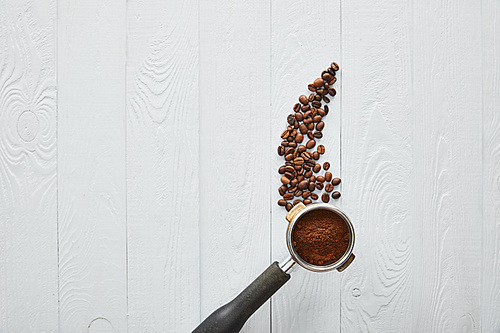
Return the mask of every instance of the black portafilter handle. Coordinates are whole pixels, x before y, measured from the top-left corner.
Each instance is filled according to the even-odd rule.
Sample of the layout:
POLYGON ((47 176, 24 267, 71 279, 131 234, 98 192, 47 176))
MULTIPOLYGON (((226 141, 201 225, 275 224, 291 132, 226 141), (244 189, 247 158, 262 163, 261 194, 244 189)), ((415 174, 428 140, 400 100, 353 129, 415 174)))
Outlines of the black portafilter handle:
POLYGON ((194 329, 193 333, 238 333, 250 316, 258 309, 278 290, 290 279, 290 275, 286 273, 279 267, 278 262, 274 262, 245 289, 237 296, 233 300, 219 308, 206 318, 198 327, 194 329))

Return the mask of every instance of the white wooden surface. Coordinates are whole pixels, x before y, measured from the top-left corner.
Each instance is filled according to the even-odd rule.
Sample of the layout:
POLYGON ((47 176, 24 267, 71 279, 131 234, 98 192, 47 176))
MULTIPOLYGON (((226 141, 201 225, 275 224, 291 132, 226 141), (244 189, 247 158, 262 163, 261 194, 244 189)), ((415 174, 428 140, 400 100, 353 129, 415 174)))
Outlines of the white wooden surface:
POLYGON ((331 161, 333 173, 342 177, 342 198, 335 203, 348 212, 357 230, 356 261, 343 273, 313 274, 300 269, 293 272, 292 280, 253 316, 242 331, 251 332, 500 332, 500 4, 497 0, 469 1, 265 1, 126 1, 0 0, 0 332, 189 332, 198 322, 241 290, 271 262, 286 257, 284 209, 276 205, 280 159, 275 154, 285 120, 300 93, 333 60, 341 66, 322 141, 328 150, 320 161, 331 161))

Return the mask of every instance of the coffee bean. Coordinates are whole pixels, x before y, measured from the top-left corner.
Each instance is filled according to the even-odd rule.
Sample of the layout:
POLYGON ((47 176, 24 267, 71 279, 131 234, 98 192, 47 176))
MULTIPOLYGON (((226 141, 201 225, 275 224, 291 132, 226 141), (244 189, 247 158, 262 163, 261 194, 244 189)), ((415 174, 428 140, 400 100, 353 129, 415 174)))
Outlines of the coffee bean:
POLYGON ((287 203, 286 206, 286 210, 289 211, 293 208, 293 205, 291 203, 287 203))
POLYGON ((332 77, 329 73, 325 72, 322 75, 322 79, 323 77, 324 81, 329 82, 332 78, 332 77))
POLYGON ((303 201, 304 205, 307 205, 312 203, 312 200, 310 199, 306 199, 304 200, 303 201))
POLYGON ((313 122, 312 118, 310 117, 308 117, 304 119, 303 122, 303 123, 307 125, 313 122))
POLYGON ((310 91, 314 91, 317 89, 311 84, 310 85, 309 83, 308 88, 310 91))
POLYGON ((296 179, 297 179, 297 180, 299 183, 300 185, 300 182, 304 180, 304 176, 300 174, 299 174, 296 179))
POLYGON ((314 173, 310 170, 306 172, 305 171, 304 176, 306 178, 310 178, 313 174, 314 173))
POLYGON ((332 80, 329 81, 329 85, 333 85, 337 80, 337 78, 335 77, 333 77, 332 80))
POLYGON ((331 68, 330 66, 327 70, 327 72, 333 76, 337 75, 336 74, 336 72, 335 71, 331 69, 331 68))
MULTIPOLYGON (((298 190, 295 191, 294 194, 295 197, 298 197, 302 195, 303 191, 298 189, 298 190)), ((327 184, 330 185, 332 184, 327 184)))
POLYGON ((314 191, 315 189, 315 183, 311 181, 312 182, 309 182, 308 186, 308 190, 310 191, 314 191))
POLYGON ((309 110, 307 111, 303 114, 303 119, 305 119, 311 116, 312 112, 312 111, 309 110))
POLYGON ((320 108, 318 109, 317 110, 317 114, 323 117, 326 116, 326 112, 322 109, 320 108))
POLYGON ((281 144, 282 146, 287 147, 288 147, 289 143, 288 141, 282 141, 281 144))
POLYGON ((302 190, 303 190, 307 188, 308 188, 309 182, 310 181, 304 180, 303 180, 298 184, 298 188, 302 190))
POLYGON ((331 182, 333 184, 331 185, 337 186, 341 183, 341 179, 339 178, 333 178, 331 182))
POLYGON ((328 170, 330 167, 330 163, 328 162, 324 162, 323 167, 324 170, 328 170))
POLYGON ((318 190, 322 190, 324 186, 323 183, 319 182, 318 181, 315 185, 318 190))
POLYGON ((319 95, 324 95, 325 91, 324 89, 319 89, 315 92, 319 95))
POLYGON ((295 178, 293 174, 289 172, 285 172, 284 175, 286 177, 290 179, 291 181, 294 177, 295 178))
POLYGON ((285 152, 285 156, 291 154, 293 154, 295 151, 295 149, 291 147, 290 147, 286 149, 285 152))
POLYGON ((286 193, 288 189, 286 185, 283 185, 279 187, 278 190, 279 194, 282 196, 286 193))
POLYGON ((308 101, 311 102, 314 100, 314 96, 316 96, 314 94, 310 94, 308 98, 308 101))
POLYGON ((330 103, 330 99, 326 96, 323 96, 323 101, 326 103, 330 103))
POLYGON ((328 91, 329 93, 332 97, 336 95, 336 90, 334 88, 330 88, 328 91))
POLYGON ((314 123, 318 123, 321 122, 322 117, 319 115, 317 115, 313 117, 313 121, 314 123))
POLYGON ((293 161, 295 165, 302 165, 304 163, 304 159, 301 157, 296 157, 293 161))
POLYGON ((284 176, 281 177, 281 181, 284 185, 288 185, 290 183, 290 179, 284 176))
POLYGON ((296 103, 294 106, 293 110, 296 112, 298 112, 300 110, 301 106, 301 105, 300 103, 296 103))
POLYGON ((297 143, 293 142, 289 142, 289 147, 297 148, 295 147, 297 147, 297 143))
POLYGON ((287 139, 290 133, 288 130, 285 130, 283 133, 282 131, 281 138, 286 139, 287 139))
POLYGON ((307 198, 311 195, 311 191, 305 191, 302 193, 302 197, 305 199, 307 198))
POLYGON ((307 161, 312 158, 312 156, 310 152, 304 151, 306 152, 301 153, 301 157, 306 161, 307 161))
POLYGON ((303 140, 303 135, 301 133, 297 133, 295 137, 295 142, 297 143, 301 143, 303 140))
POLYGON ((290 183, 290 186, 293 187, 297 186, 298 182, 298 181, 297 179, 293 179, 290 183))
POLYGON ((315 183, 316 181, 316 176, 312 175, 314 176, 312 176, 309 178, 310 182, 311 182, 315 183))
POLYGON ((339 65, 337 63, 333 62, 332 61, 331 68, 333 71, 338 71, 339 69, 339 65))
POLYGON ((326 192, 330 192, 333 191, 333 185, 331 183, 327 183, 324 188, 326 192))
POLYGON ((297 187, 295 186, 293 187, 288 188, 287 192, 291 193, 292 195, 297 189, 297 187))
POLYGON ((326 116, 329 112, 329 108, 326 104, 324 107, 325 114, 326 116))
POLYGON ((314 152, 313 153, 313 159, 315 160, 319 160, 320 156, 318 152, 316 151, 314 152))
POLYGON ((301 146, 298 146, 297 150, 300 154, 301 153, 305 152, 307 148, 303 145, 299 145, 301 146))
POLYGON ((324 87, 323 85, 325 92, 326 95, 328 90, 329 89, 330 85, 328 82, 325 82, 324 87))
POLYGON ((329 182, 331 181, 333 176, 331 172, 326 172, 325 175, 325 179, 328 183, 329 182))
POLYGON ((299 200, 296 200, 293 202, 293 206, 295 206, 303 201, 299 200))
POLYGON ((312 168, 316 164, 313 160, 309 160, 305 163, 312 168))
POLYGON ((299 98, 299 102, 305 105, 306 104, 308 103, 308 100, 306 96, 305 95, 301 95, 299 98))
POLYGON ((321 198, 324 203, 328 203, 329 201, 329 194, 327 193, 323 193, 321 198))
POLYGON ((321 121, 317 123, 316 126, 316 130, 318 131, 322 131, 324 129, 325 123, 322 121, 321 121))
POLYGON ((304 163, 303 167, 305 171, 310 171, 311 169, 311 167, 309 165, 305 164, 304 163))
POLYGON ((316 144, 315 140, 310 140, 306 143, 306 147, 309 149, 312 149, 316 144))
POLYGON ((322 96, 318 94, 316 96, 315 94, 314 100, 317 101, 321 101, 322 100, 322 96))
POLYGON ((293 126, 295 128, 293 129, 298 129, 299 125, 299 123, 300 122, 296 121, 293 126))
POLYGON ((287 202, 286 200, 281 199, 279 200, 278 201, 278 205, 281 206, 286 206, 287 202))
POLYGON ((285 200, 289 200, 293 199, 294 196, 293 193, 287 193, 283 195, 283 199, 285 200))
POLYGON ((318 194, 315 193, 311 193, 311 197, 313 200, 317 200, 319 198, 318 194))
POLYGON ((320 164, 316 164, 313 169, 314 172, 317 173, 321 170, 321 166, 320 164))
POLYGON ((303 106, 302 106, 301 110, 304 112, 306 112, 310 110, 311 108, 312 107, 308 104, 303 106))
POLYGON ((341 194, 340 192, 336 191, 332 193, 332 197, 333 199, 337 199, 340 198, 341 194))
POLYGON ((296 133, 297 135, 297 130, 295 129, 293 129, 290 134, 290 136, 295 137, 296 133))
POLYGON ((323 182, 325 181, 325 177, 323 176, 317 176, 317 181, 322 183, 323 182))
POLYGON ((307 133, 308 130, 306 125, 305 124, 301 124, 299 127, 300 133, 304 134, 307 133))
POLYGON ((290 125, 294 125, 295 121, 294 115, 290 114, 289 116, 288 114, 287 121, 290 125))
POLYGON ((296 112, 295 115, 295 119, 298 121, 302 121, 303 119, 303 114, 299 112, 296 112))
POLYGON ((277 152, 279 156, 283 156, 285 152, 285 147, 281 145, 279 146, 278 147, 277 152))
POLYGON ((308 130, 313 130, 315 126, 315 124, 311 122, 311 124, 310 122, 307 126, 308 130))
POLYGON ((324 84, 324 80, 320 78, 316 79, 313 83, 313 86, 316 87, 320 87, 324 84))
POLYGON ((310 104, 313 104, 311 105, 317 108, 320 108, 322 105, 322 103, 318 101, 314 101, 310 104))
POLYGON ((316 131, 318 132, 314 132, 313 135, 314 138, 322 138, 323 136, 322 132, 320 131, 316 131))
POLYGON ((314 139, 314 135, 313 135, 312 131, 308 131, 307 136, 310 140, 313 140, 314 139))
POLYGON ((317 152, 320 154, 324 154, 326 150, 324 146, 325 145, 319 145, 317 148, 317 152))
POLYGON ((285 160, 287 161, 291 161, 293 158, 293 154, 288 154, 290 155, 285 155, 285 160))
POLYGON ((295 169, 291 166, 285 166, 284 169, 285 172, 289 172, 293 174, 295 174, 295 169))

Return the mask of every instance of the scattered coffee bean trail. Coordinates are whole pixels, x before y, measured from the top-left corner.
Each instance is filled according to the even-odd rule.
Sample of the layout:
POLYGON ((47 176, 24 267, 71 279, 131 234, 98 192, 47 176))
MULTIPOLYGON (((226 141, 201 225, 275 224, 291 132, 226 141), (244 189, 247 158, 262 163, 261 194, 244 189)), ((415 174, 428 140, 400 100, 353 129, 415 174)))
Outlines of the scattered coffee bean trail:
POLYGON ((319 199, 319 195, 315 191, 325 191, 321 196, 321 200, 326 203, 330 201, 330 195, 333 199, 337 199, 342 195, 333 189, 341 183, 341 178, 334 178, 332 173, 328 171, 331 163, 325 161, 322 166, 318 161, 325 152, 325 147, 321 145, 316 145, 318 140, 323 137, 322 131, 325 126, 323 119, 329 112, 328 102, 336 95, 336 90, 332 87, 336 80, 336 73, 340 68, 334 61, 330 67, 322 72, 321 77, 316 79, 313 83, 308 85, 310 96, 301 95, 293 108, 294 113, 287 116, 287 127, 280 136, 283 140, 277 150, 279 156, 283 156, 285 163, 277 170, 281 176, 281 185, 278 190, 283 199, 278 200, 278 205, 285 207, 288 212, 296 205, 301 202, 307 205, 319 199), (318 175, 322 170, 326 171, 323 175, 318 175))

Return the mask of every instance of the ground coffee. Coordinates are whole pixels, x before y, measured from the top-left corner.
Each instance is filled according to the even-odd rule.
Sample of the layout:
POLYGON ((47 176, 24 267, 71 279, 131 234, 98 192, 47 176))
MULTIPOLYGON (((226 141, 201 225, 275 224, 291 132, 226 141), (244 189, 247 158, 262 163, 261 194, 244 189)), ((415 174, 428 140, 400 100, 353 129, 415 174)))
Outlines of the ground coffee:
POLYGON ((317 209, 303 215, 295 224, 292 231, 292 241, 295 250, 302 259, 310 264, 322 266, 337 262, 348 248, 350 236, 348 226, 340 216, 332 211, 317 209))

